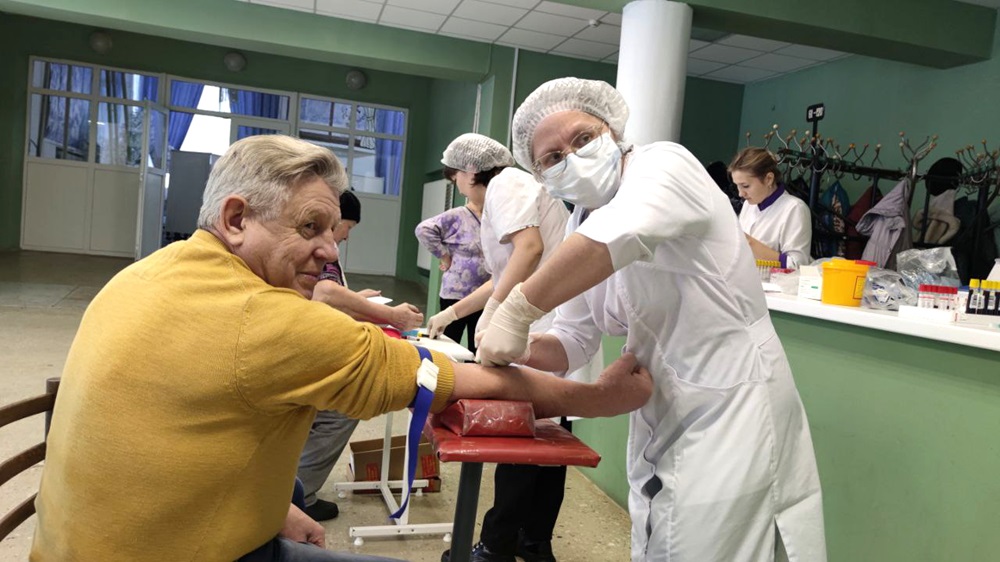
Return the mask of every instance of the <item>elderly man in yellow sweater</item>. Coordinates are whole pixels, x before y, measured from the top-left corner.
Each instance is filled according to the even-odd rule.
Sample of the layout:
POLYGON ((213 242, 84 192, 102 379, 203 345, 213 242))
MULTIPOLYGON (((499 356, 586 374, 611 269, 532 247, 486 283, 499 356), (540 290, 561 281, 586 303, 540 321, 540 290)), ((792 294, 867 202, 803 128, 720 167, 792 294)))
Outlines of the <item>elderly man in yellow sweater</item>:
MULTIPOLYGON (((406 407, 415 398, 419 354, 409 343, 386 338, 376 326, 357 322, 325 304, 310 300, 323 264, 337 258, 332 232, 339 220, 339 194, 346 186, 345 170, 330 151, 289 137, 260 135, 239 141, 216 163, 207 185, 197 233, 187 241, 175 243, 123 270, 106 285, 87 309, 68 356, 48 441, 48 452, 36 505, 38 516, 31 561, 168 561, 229 562, 266 546, 275 560, 359 560, 302 543, 322 544, 322 528, 290 504, 297 462, 316 410, 335 410, 363 419, 406 407)), ((524 369, 491 370, 475 365, 453 365, 444 356, 432 354, 439 371, 433 408, 436 412, 454 399, 482 397, 533 400, 538 417, 614 415, 640 407, 651 394, 651 377, 628 356, 608 369, 595 385, 584 385, 524 369)))

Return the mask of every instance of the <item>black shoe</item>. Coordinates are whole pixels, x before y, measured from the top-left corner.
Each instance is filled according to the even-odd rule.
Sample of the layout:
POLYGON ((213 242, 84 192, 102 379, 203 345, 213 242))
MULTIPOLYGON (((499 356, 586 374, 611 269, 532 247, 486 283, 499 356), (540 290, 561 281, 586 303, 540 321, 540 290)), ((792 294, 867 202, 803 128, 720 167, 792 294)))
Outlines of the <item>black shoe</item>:
MULTIPOLYGON (((495 553, 491 551, 480 541, 472 549, 470 560, 472 562, 516 562, 514 555, 507 555, 495 553)), ((441 562, 450 562, 450 549, 442 553, 441 562)))
POLYGON ((339 513, 339 509, 336 503, 318 499, 315 503, 306 507, 304 512, 316 521, 327 521, 338 517, 339 513))
POLYGON ((526 539, 523 533, 519 533, 515 554, 526 562, 556 562, 552 549, 551 541, 534 541, 526 539))

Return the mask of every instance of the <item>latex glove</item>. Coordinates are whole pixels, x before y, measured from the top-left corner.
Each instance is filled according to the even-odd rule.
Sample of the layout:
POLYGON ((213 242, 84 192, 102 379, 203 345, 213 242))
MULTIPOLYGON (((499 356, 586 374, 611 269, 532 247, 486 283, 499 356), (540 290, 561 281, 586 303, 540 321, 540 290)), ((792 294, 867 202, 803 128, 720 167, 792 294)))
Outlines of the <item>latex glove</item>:
POLYGON ((532 323, 544 316, 546 312, 529 303, 521 291, 520 283, 513 288, 508 296, 492 316, 490 324, 486 330, 478 350, 481 361, 484 366, 505 366, 523 359, 528 354, 529 330, 532 323))
POLYGON ((431 317, 428 323, 428 334, 430 338, 437 338, 444 330, 449 325, 458 319, 453 307, 449 306, 448 308, 431 317))
POLYGON ((325 548, 325 531, 324 527, 314 520, 293 504, 291 504, 283 527, 278 535, 296 542, 313 544, 321 548, 325 548))
POLYGON ((493 297, 490 297, 482 312, 475 329, 475 343, 477 348, 486 330, 489 326, 494 313, 501 303, 493 297))
POLYGON ((423 325, 424 316, 417 307, 408 303, 403 303, 391 308, 392 312, 392 325, 404 331, 416 329, 423 325))

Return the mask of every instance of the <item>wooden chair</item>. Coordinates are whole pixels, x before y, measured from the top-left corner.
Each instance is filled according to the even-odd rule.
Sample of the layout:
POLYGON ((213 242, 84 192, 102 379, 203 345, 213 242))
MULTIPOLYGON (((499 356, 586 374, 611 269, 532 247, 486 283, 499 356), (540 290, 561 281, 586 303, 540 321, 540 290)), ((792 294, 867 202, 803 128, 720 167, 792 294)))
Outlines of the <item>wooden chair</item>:
MULTIPOLYGON (((46 393, 1 407, 0 408, 0 428, 19 420, 43 413, 45 414, 45 437, 47 437, 56 396, 60 381, 59 377, 46 380, 46 393)), ((46 445, 44 441, 3 461, 0 465, 0 486, 45 459, 46 445)), ((35 513, 35 493, 0 518, 0 540, 4 539, 15 529, 35 513)))

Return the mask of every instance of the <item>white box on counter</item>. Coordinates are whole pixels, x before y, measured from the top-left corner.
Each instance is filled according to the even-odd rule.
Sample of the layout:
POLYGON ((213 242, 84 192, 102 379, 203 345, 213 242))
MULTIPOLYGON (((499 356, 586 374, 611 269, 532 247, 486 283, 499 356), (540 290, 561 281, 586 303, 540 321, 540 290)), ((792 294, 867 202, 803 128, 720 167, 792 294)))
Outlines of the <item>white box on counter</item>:
POLYGON ((798 297, 815 300, 821 300, 822 286, 822 276, 820 268, 815 266, 800 266, 799 271, 798 297))

